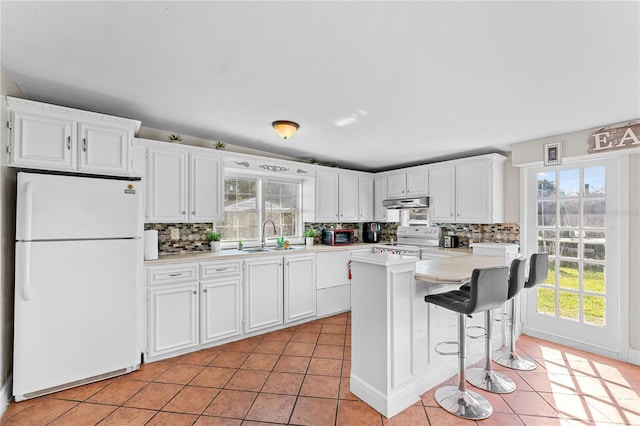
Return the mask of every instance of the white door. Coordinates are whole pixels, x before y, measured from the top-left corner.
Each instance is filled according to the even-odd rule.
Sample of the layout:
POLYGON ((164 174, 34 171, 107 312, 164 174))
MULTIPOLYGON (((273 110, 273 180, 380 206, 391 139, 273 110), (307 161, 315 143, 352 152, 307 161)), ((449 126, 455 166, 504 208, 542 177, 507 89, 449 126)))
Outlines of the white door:
POLYGON ((430 172, 430 219, 435 222, 441 222, 450 223, 455 222, 455 166, 442 168, 432 169, 430 172))
POLYGON ((457 223, 484 223, 491 222, 493 202, 492 183, 492 174, 491 163, 486 161, 474 161, 456 165, 456 217, 455 219, 457 223))
POLYGON ((130 128, 87 123, 78 123, 79 140, 78 145, 79 170, 83 171, 110 174, 114 173, 126 175, 129 171, 129 162, 131 147, 130 142, 133 137, 133 133, 130 128))
POLYGON ((16 246, 16 270, 14 356, 14 395, 18 396, 138 365, 140 356, 136 342, 137 255, 137 240, 102 240, 98 241, 62 241, 18 242, 16 246))
POLYGON ((621 265, 620 236, 621 229, 620 206, 620 159, 609 159, 590 162, 567 164, 559 167, 531 169, 527 171, 524 185, 526 220, 525 226, 526 252, 527 256, 536 251, 549 252, 549 267, 547 281, 532 290, 524 290, 526 296, 525 331, 561 341, 573 341, 587 349, 611 355, 620 352, 620 300, 621 265))
POLYGON ((265 259, 245 261, 244 274, 245 305, 244 309, 245 321, 245 332, 250 332, 282 324, 283 320, 283 261, 281 257, 269 257, 265 259))
POLYGON ((307 256, 289 256, 285 257, 284 284, 284 307, 285 323, 290 322, 309 317, 315 316, 316 310, 315 262, 315 255, 307 256))
POLYGON ((406 189, 407 195, 412 196, 419 196, 428 195, 429 191, 428 178, 428 170, 424 169, 406 173, 406 189))
POLYGON ((201 293, 200 297, 201 311, 201 344, 205 344, 241 334, 241 280, 240 276, 235 276, 201 283, 201 293))
POLYGON ((67 119, 14 111, 13 116, 12 130, 13 144, 11 155, 13 165, 61 170, 74 170, 76 160, 76 122, 67 119))
POLYGON ((398 173, 387 176, 387 196, 390 198, 400 198, 405 196, 406 188, 406 173, 398 173))
POLYGON ((338 220, 338 207, 339 203, 338 186, 338 173, 334 172, 324 172, 318 171, 316 176, 315 189, 315 213, 316 221, 323 221, 334 222, 338 220))
POLYGON ((193 222, 211 222, 222 219, 223 193, 222 167, 220 158, 198 154, 189 154, 189 169, 190 173, 189 186, 189 220, 193 222))
POLYGON ((174 222, 181 223, 187 221, 187 154, 183 151, 168 149, 150 149, 148 163, 148 209, 146 222, 174 222))
POLYGON ((339 194, 340 199, 339 203, 340 217, 340 221, 358 221, 358 177, 354 175, 347 175, 341 174, 339 177, 339 194))
POLYGON ((358 178, 358 208, 359 220, 364 221, 371 221, 374 217, 374 182, 373 178, 360 176, 358 178))

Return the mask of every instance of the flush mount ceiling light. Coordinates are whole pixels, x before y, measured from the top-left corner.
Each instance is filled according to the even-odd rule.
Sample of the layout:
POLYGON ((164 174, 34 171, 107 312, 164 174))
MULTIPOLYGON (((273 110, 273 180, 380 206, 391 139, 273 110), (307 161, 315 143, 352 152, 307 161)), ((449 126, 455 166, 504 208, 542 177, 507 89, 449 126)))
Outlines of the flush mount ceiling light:
POLYGON ((273 128, 278 135, 285 139, 289 138, 295 134, 299 127, 297 123, 291 121, 283 120, 277 120, 272 123, 273 128))

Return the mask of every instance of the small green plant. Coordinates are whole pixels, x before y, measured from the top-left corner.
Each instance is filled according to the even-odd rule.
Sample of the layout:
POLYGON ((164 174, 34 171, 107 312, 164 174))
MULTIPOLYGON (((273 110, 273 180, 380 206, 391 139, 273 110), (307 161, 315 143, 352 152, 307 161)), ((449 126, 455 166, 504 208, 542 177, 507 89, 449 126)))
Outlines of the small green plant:
POLYGON ((168 138, 169 141, 174 142, 179 142, 183 139, 182 138, 179 134, 170 134, 168 138))
POLYGON ((212 241, 220 241, 221 239, 221 234, 217 232, 213 231, 207 233, 207 240, 211 242, 212 241))
POLYGON ((225 143, 221 142, 217 141, 219 142, 216 142, 215 149, 225 149, 225 143))
POLYGON ((309 161, 310 163, 311 164, 318 164, 318 160, 317 159, 312 157, 312 159, 311 157, 309 161))
POLYGON ((306 229, 304 232, 304 236, 308 238, 311 238, 316 237, 317 233, 316 230, 312 229, 306 229))

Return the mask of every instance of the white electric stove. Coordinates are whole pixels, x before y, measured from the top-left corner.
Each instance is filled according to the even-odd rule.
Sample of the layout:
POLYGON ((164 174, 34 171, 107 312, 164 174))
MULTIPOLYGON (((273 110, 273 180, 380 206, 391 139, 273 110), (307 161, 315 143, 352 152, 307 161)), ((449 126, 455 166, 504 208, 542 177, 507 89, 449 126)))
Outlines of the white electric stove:
POLYGON ((421 254, 423 247, 438 247, 440 239, 440 228, 428 226, 399 226, 397 232, 397 243, 383 244, 376 244, 373 249, 375 253, 385 253, 405 255, 421 258, 421 254))

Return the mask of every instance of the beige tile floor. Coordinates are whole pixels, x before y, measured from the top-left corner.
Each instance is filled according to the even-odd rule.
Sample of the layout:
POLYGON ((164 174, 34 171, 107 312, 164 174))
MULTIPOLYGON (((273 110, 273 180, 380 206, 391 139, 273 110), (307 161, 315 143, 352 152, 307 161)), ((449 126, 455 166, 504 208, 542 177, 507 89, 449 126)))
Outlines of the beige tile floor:
POLYGON ((253 425, 276 424, 307 425, 455 425, 459 424, 504 425, 579 425, 640 424, 640 367, 525 336, 518 341, 519 352, 533 356, 539 366, 533 371, 513 371, 494 364, 517 383, 518 389, 513 394, 499 395, 478 391, 489 399, 495 410, 489 419, 476 422, 457 418, 442 410, 433 399, 433 390, 426 393, 419 402, 390 419, 386 419, 349 392, 350 356, 350 315, 346 313, 162 361, 143 365, 139 371, 117 378, 91 384, 39 398, 10 404, 0 421, 2 425, 253 425))

